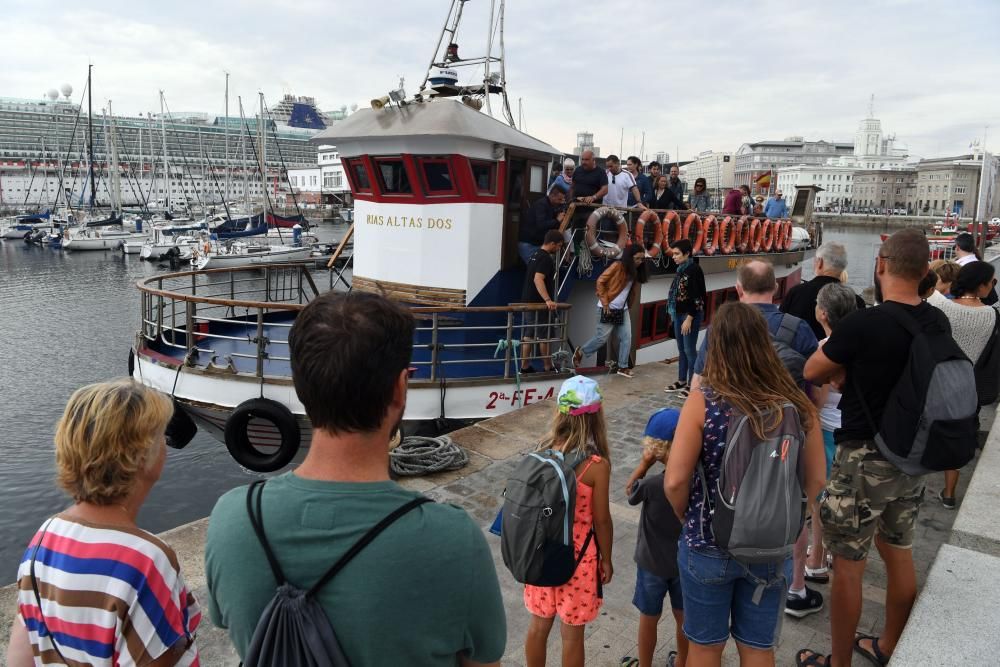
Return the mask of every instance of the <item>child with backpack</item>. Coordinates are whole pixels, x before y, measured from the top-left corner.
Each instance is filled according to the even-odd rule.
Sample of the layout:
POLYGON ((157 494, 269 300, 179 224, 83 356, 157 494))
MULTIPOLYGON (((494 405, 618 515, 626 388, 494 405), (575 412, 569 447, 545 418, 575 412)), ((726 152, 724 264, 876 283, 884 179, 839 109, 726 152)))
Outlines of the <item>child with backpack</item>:
POLYGON ((677 650, 668 654, 667 667, 685 667, 688 643, 682 631, 683 621, 683 601, 677 563, 677 542, 681 532, 681 525, 665 496, 662 472, 647 477, 648 470, 658 461, 666 463, 680 413, 676 408, 663 408, 652 415, 647 423, 643 438, 644 449, 642 459, 627 483, 628 502, 632 505, 642 504, 635 556, 637 574, 633 604, 640 612, 638 636, 638 658, 625 656, 621 662, 622 667, 651 667, 657 641, 657 625, 662 613, 664 600, 668 595, 676 625, 677 650))
POLYGON ((684 526, 677 552, 684 604, 684 632, 689 640, 689 659, 694 665, 721 665, 722 654, 730 632, 736 641, 741 664, 772 665, 791 567, 791 550, 803 528, 806 499, 816 497, 825 481, 823 444, 816 408, 788 374, 773 347, 760 342, 768 340, 768 325, 757 307, 732 301, 718 308, 709 336, 707 361, 700 389, 691 393, 682 410, 667 466, 664 492, 684 526))
MULTIPOLYGON (((610 582, 613 574, 612 561, 613 530, 610 512, 609 487, 611 470, 607 435, 600 390, 596 382, 584 376, 574 376, 563 383, 558 396, 557 409, 550 430, 535 454, 542 456, 551 451, 555 457, 566 461, 573 467, 566 470, 575 477, 575 495, 572 499, 572 543, 576 564, 568 581, 556 586, 525 585, 524 604, 532 616, 525 641, 526 667, 538 667, 545 664, 547 640, 556 616, 561 619, 562 665, 584 665, 584 627, 597 617, 603 601, 602 586, 610 582)), ((508 539, 511 507, 505 502, 502 540, 508 539)), ((512 484, 508 481, 508 500, 512 484)), ((530 455, 525 459, 540 458, 530 455)))

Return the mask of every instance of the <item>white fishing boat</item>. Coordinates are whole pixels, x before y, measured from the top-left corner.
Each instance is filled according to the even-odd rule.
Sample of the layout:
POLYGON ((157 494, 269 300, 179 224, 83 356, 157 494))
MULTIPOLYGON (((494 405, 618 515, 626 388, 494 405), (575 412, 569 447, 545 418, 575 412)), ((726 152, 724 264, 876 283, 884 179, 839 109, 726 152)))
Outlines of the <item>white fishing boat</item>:
POLYGON ((136 234, 122 229, 92 228, 85 227, 68 229, 63 233, 62 248, 66 250, 81 251, 104 251, 118 249, 125 242, 137 243, 142 244, 150 237, 145 234, 136 234))
POLYGON ((190 258, 191 248, 198 240, 194 234, 205 229, 202 225, 195 226, 166 224, 167 225, 154 225, 151 230, 151 235, 142 245, 139 251, 140 259, 155 261, 165 258, 169 254, 174 254, 175 248, 181 258, 190 258))
POLYGON ((235 241, 225 245, 210 245, 210 250, 206 253, 203 246, 194 245, 191 263, 197 270, 221 268, 231 268, 271 264, 277 264, 303 261, 311 258, 312 246, 258 245, 240 241, 235 241))

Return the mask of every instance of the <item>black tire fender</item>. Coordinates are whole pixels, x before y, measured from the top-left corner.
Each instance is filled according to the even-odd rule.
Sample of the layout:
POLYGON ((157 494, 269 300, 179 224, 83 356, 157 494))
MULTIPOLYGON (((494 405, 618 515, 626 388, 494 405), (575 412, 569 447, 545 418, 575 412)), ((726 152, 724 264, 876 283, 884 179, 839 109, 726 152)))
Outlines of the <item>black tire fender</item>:
POLYGON ((173 415, 166 428, 166 444, 171 448, 180 450, 187 446, 195 436, 198 430, 197 426, 190 416, 178 402, 173 400, 174 410, 173 415))
POLYGON ((225 443, 231 455, 240 465, 254 472, 271 472, 279 470, 289 464, 298 452, 301 442, 301 435, 298 423, 295 417, 285 405, 266 398, 258 398, 245 401, 235 408, 225 425, 225 443), (280 445, 273 454, 261 454, 251 444, 248 432, 249 422, 255 418, 271 422, 277 429, 281 437, 280 445))

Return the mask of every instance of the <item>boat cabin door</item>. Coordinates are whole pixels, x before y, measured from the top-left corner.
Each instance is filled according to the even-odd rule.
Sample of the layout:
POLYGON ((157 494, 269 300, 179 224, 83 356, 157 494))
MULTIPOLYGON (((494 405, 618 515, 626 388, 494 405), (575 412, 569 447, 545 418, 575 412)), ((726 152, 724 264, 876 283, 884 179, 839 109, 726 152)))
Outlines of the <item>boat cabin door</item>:
POLYGON ((521 221, 525 218, 532 203, 546 194, 549 168, 548 162, 539 158, 508 152, 505 187, 503 249, 501 260, 501 270, 516 269, 519 265, 518 240, 521 221))

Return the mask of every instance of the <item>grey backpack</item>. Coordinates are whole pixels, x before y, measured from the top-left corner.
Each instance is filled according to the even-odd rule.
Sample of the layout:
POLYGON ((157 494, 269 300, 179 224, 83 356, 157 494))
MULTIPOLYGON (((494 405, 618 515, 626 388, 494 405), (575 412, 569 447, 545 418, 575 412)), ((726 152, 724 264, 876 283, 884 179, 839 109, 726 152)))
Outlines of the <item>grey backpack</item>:
POLYGON ((343 651, 328 617, 315 596, 317 592, 335 576, 365 547, 394 522, 423 503, 432 502, 428 497, 418 497, 395 510, 368 531, 314 584, 307 591, 297 588, 287 581, 264 533, 261 508, 261 499, 264 481, 260 479, 249 486, 247 494, 247 510, 253 528, 264 551, 277 584, 275 595, 262 612, 242 664, 248 667, 349 667, 350 663, 343 651), (258 493, 254 504, 254 490, 260 488, 258 493))
POLYGON ((798 386, 803 389, 806 384, 804 377, 804 367, 807 359, 792 347, 799 324, 802 320, 797 317, 787 314, 783 314, 778 331, 771 335, 772 345, 780 360, 798 386))
POLYGON ((579 555, 575 553, 573 534, 576 488, 576 467, 587 455, 573 456, 567 461, 561 452, 550 449, 525 455, 507 482, 501 514, 501 553, 504 563, 517 582, 538 586, 560 586, 570 580, 594 536, 593 529, 589 532, 579 555))
POLYGON ((717 545, 738 561, 745 563, 779 563, 789 556, 804 524, 806 501, 804 490, 804 462, 802 457, 805 435, 795 406, 788 403, 782 406, 782 423, 760 440, 753 432, 747 416, 734 409, 730 417, 718 481, 713 488, 709 488, 703 466, 699 463, 698 472, 705 495, 702 512, 708 507, 712 514, 712 529, 717 545))

